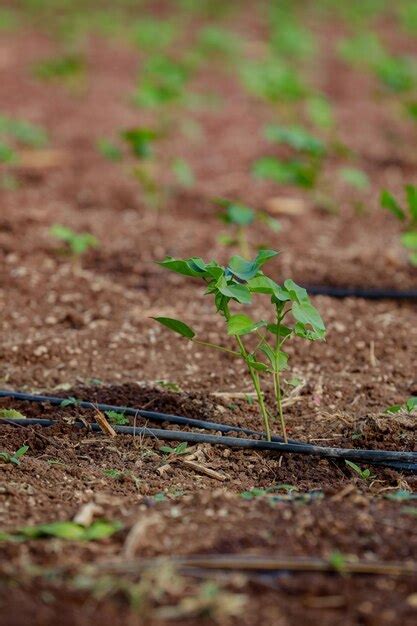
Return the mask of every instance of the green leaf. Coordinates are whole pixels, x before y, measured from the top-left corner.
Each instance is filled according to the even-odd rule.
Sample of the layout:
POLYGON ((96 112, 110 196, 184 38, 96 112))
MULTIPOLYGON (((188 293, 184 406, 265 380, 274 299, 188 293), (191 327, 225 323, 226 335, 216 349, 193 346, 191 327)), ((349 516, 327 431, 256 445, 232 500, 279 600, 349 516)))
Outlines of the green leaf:
POLYGON ((308 324, 312 326, 315 331, 325 331, 325 326, 323 321, 318 311, 310 302, 306 301, 300 302, 294 302, 292 308, 292 313, 295 319, 303 325, 308 324))
POLYGON ((299 126, 294 126, 288 127, 273 125, 268 125, 265 130, 265 135, 268 140, 287 145, 298 151, 307 153, 314 156, 322 156, 325 152, 325 146, 323 142, 309 133, 303 128, 299 126))
POLYGON ((410 214, 412 220, 417 222, 417 186, 411 185, 406 185, 405 189, 406 189, 407 200, 410 214))
POLYGON ((19 529, 13 533, 10 533, 11 538, 16 537, 16 538, 33 539, 48 537, 54 537, 69 540, 97 540, 109 537, 123 526, 118 522, 111 522, 104 520, 97 520, 91 524, 88 529, 72 521, 58 521, 47 524, 42 524, 30 527, 24 527, 19 529))
POLYGON ((307 111, 311 121, 317 126, 324 128, 331 128, 334 124, 334 117, 332 112, 332 108, 328 100, 322 95, 313 96, 307 100, 307 111))
POLYGON ((84 529, 84 535, 83 539, 89 541, 95 541, 107 538, 111 536, 123 527, 122 523, 117 521, 107 521, 103 519, 94 521, 91 525, 84 529))
POLYGON ((290 299, 289 294, 281 287, 274 281, 268 277, 263 275, 260 275, 250 279, 247 284, 248 287, 251 292, 265 294, 273 296, 274 295, 279 299, 283 301, 290 299))
POLYGON ((172 318, 162 317, 153 317, 153 319, 169 329, 189 339, 194 339, 195 333, 188 325, 181 321, 172 318))
POLYGON ((417 409, 417 397, 415 396, 411 396, 406 402, 406 409, 411 412, 417 409))
POLYGON ((268 324, 267 326, 267 330, 272 333, 272 334, 277 335, 279 330, 279 336, 280 338, 284 338, 291 334, 293 331, 292 329, 284 325, 280 324, 278 328, 278 324, 268 324))
POLYGON ((29 449, 29 447, 28 445, 24 445, 18 449, 14 454, 13 456, 15 459, 19 459, 26 454, 29 449))
POLYGON ((0 410, 0 419, 26 419, 26 416, 19 411, 12 408, 3 408, 1 409, 0 410))
POLYGON ((363 190, 368 189, 370 185, 369 178, 366 173, 362 170, 356 168, 348 167, 344 167, 339 170, 339 174, 341 179, 350 186, 355 188, 359 190, 363 190))
POLYGON ((271 156, 262 157, 254 162, 252 172, 255 177, 271 180, 279 184, 288 185, 295 185, 306 188, 312 188, 316 181, 318 170, 317 164, 296 159, 288 161, 283 161, 271 156))
POLYGON ((154 129, 137 127, 122 132, 121 136, 130 146, 134 155, 140 158, 146 158, 151 156, 151 144, 160 136, 154 129))
POLYGON ((234 284, 228 284, 225 280, 225 285, 221 284, 218 288, 221 294, 237 301, 242 304, 249 304, 251 301, 251 294, 246 286, 242 285, 234 284))
POLYGON ((248 334, 262 327, 265 327, 267 323, 264 321, 255 322, 248 316, 244 314, 235 314, 230 317, 227 323, 228 334, 231 335, 239 335, 237 336, 248 334))
POLYGON ((266 355, 270 362, 274 371, 282 371, 287 368, 288 360, 288 355, 281 350, 275 351, 269 344, 265 343, 260 348, 262 352, 266 355))
POLYGON ((224 213, 220 214, 221 219, 226 223, 231 224, 235 224, 239 226, 247 226, 253 223, 255 216, 255 211, 251 208, 243 204, 224 198, 215 198, 214 202, 225 209, 224 213))
POLYGON ((129 424, 129 419, 122 413, 124 412, 113 411, 115 410, 111 410, 104 412, 107 417, 110 423, 116 425, 125 425, 129 424))
POLYGON ((231 258, 227 269, 230 270, 233 275, 242 280, 247 281, 256 276, 262 266, 270 259, 278 255, 278 252, 271 250, 260 250, 254 260, 249 261, 238 255, 231 258))
POLYGON ((196 277, 201 277, 203 273, 199 266, 199 262, 205 263, 200 259, 195 258, 187 260, 177 259, 170 257, 168 257, 162 261, 158 262, 158 264, 165 268, 177 273, 187 276, 196 277))
POLYGON ((417 251, 417 231, 413 232, 414 231, 410 231, 405 233, 401 236, 401 241, 404 247, 408 248, 409 249, 416 249, 417 251))
POLYGON ((404 212, 394 197, 387 190, 383 190, 380 197, 380 203, 382 207, 388 210, 396 217, 402 221, 404 221, 406 217, 404 212))
POLYGON ((308 293, 305 288, 301 287, 295 283, 292 279, 288 279, 284 281, 284 286, 288 292, 291 300, 295 301, 300 303, 304 301, 309 301, 308 293))
POLYGON ((185 159, 180 158, 176 158, 172 164, 172 170, 177 180, 180 185, 186 188, 191 188, 195 183, 195 177, 193 171, 191 167, 185 159))

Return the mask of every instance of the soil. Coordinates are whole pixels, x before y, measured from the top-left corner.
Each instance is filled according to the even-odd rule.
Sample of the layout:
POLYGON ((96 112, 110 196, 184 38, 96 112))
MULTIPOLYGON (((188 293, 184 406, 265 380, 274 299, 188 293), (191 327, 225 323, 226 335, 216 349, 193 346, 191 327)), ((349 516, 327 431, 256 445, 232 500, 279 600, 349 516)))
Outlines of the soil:
MULTIPOLYGON (((141 57, 128 41, 94 36, 86 38, 87 78, 81 89, 73 91, 58 83, 41 83, 30 72, 34 63, 61 49, 54 37, 30 23, 12 33, 0 31, 0 96, 2 113, 39 123, 47 129, 57 157, 48 168, 33 157, 30 165, 0 170, 17 178, 18 189, 1 189, 0 219, 0 386, 146 409, 262 429, 256 407, 241 395, 251 389, 242 366, 231 357, 177 339, 149 319, 158 315, 182 318, 209 341, 228 342, 211 304, 187 278, 165 272, 154 263, 166 255, 226 259, 228 253, 216 240, 221 230, 212 197, 237 197, 258 208, 275 207, 288 197, 298 200, 301 214, 277 214, 283 228, 275 235, 259 224, 252 236, 252 246, 264 243, 283 252, 271 266, 278 283, 288 276, 304 284, 416 289, 417 276, 400 246, 398 222, 379 208, 379 189, 386 187, 398 194, 417 174, 414 146, 415 123, 401 115, 394 100, 378 91, 373 78, 342 63, 335 55, 336 42, 345 29, 338 21, 307 14, 321 43, 319 61, 310 69, 312 82, 326 93, 334 106, 338 139, 352 150, 350 163, 335 150, 326 158, 320 196, 252 178, 248 173, 255 158, 282 153, 262 138, 262 127, 282 114, 243 92, 235 70, 214 62, 194 78, 190 87, 193 92, 220 94, 220 104, 179 113, 156 150, 163 167, 177 156, 191 163, 197 179, 190 191, 174 186, 162 166, 161 177, 170 188, 163 211, 150 211, 128 164, 108 162, 95 148, 99 137, 116 137, 121 128, 149 123, 153 116, 132 106, 131 97, 141 57), (102 244, 76 264, 59 250, 48 229, 55 222, 93 233, 102 244), (348 189, 336 174, 346 164, 362 168, 370 178, 370 189, 359 194, 348 189)), ((75 542, 52 538, 0 544, 0 621, 7 626, 63 624, 84 626, 97 619, 104 625, 169 624, 166 608, 175 606, 180 624, 351 625, 374 626, 416 623, 416 576, 286 573, 279 577, 234 575, 197 578, 176 575, 164 561, 144 577, 128 574, 108 578, 105 563, 176 555, 217 554, 330 558, 340 552, 345 558, 416 563, 417 556, 416 509, 412 502, 387 498, 398 490, 417 491, 417 477, 377 467, 363 480, 344 464, 312 458, 216 448, 208 445, 189 446, 186 455, 168 455, 156 439, 117 435, 116 439, 73 427, 75 418, 93 419, 91 411, 0 399, 0 408, 16 408, 26 416, 55 418, 53 428, 1 425, 0 449, 12 452, 24 444, 30 447, 18 466, 0 462, 0 528, 4 532, 35 524, 72 519, 86 503, 96 504, 96 516, 121 522, 124 527, 110 538, 95 542, 75 542), (130 538, 139 521, 144 529, 132 548, 130 538), (93 577, 85 567, 97 567, 93 577)), ((313 298, 329 328, 326 343, 292 345, 286 381, 297 378, 302 382, 295 390, 285 381, 289 436, 319 445, 416 451, 415 414, 386 415, 386 408, 417 394, 417 331, 415 303, 313 298)), ((233 27, 251 39, 255 50, 263 25, 243 2, 233 27)), ((399 35, 391 22, 381 22, 378 29, 397 52, 417 53, 416 39, 399 35)), ((186 38, 196 25, 192 18, 186 38)))

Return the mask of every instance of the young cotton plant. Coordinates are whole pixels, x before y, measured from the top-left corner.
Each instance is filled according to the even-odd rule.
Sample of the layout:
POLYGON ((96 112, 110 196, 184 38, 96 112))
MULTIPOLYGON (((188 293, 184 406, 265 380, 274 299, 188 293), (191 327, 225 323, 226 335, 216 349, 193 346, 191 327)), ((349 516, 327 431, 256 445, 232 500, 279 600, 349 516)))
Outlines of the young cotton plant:
POLYGON ((262 268, 266 262, 275 257, 278 253, 272 250, 261 250, 253 260, 247 260, 240 256, 233 256, 227 266, 221 266, 215 260, 207 263, 198 257, 187 259, 176 259, 169 257, 159 263, 162 267, 183 275, 201 279, 205 286, 205 294, 213 297, 217 313, 224 319, 228 336, 235 338, 236 350, 197 339, 195 331, 181 320, 164 317, 154 317, 156 321, 187 339, 195 343, 223 351, 243 360, 252 382, 263 421, 267 440, 271 440, 271 420, 278 415, 284 439, 287 442, 286 425, 283 413, 281 385, 281 373, 288 365, 288 355, 284 350, 285 344, 296 336, 309 341, 323 340, 325 336, 325 326, 319 313, 310 301, 306 290, 288 278, 281 286, 263 273, 262 268), (250 304, 259 293, 270 297, 271 305, 271 319, 254 319, 240 309, 250 304), (274 416, 266 405, 262 390, 261 379, 267 375, 272 377, 276 409, 274 416), (249 335, 254 335, 254 341, 250 341, 249 335), (292 322, 287 318, 290 313, 292 317, 292 322))
POLYGON ((401 237, 401 242, 404 248, 408 249, 409 255, 409 261, 413 266, 417 266, 417 186, 407 185, 405 187, 407 206, 403 208, 393 196, 386 190, 382 191, 380 199, 381 207, 388 210, 400 221, 404 224, 404 231, 401 237))
POLYGON ((223 198, 219 198, 214 201, 224 210, 219 214, 219 218, 229 227, 230 233, 220 235, 218 241, 225 246, 236 246, 239 253, 245 258, 250 258, 251 254, 251 247, 249 239, 249 235, 250 227, 255 221, 262 222, 274 232, 279 232, 281 227, 278 221, 262 211, 256 211, 240 202, 230 200, 223 198))

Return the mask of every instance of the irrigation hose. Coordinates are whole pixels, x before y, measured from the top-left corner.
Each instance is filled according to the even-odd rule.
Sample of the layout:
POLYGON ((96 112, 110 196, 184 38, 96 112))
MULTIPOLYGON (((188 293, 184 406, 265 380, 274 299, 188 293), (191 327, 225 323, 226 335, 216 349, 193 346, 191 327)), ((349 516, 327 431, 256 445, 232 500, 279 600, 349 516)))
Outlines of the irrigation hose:
MULTIPOLYGON (((354 462, 383 465, 398 470, 417 473, 417 453, 390 451, 352 449, 321 447, 301 443, 293 444, 288 444, 262 440, 205 434, 163 429, 156 429, 144 427, 120 426, 112 426, 117 433, 145 437, 152 437, 156 439, 185 442, 194 444, 205 443, 234 448, 275 451, 280 454, 291 453, 310 455, 333 460, 349 460, 354 462)), ((39 425, 45 427, 56 425, 57 421, 48 419, 25 418, 21 419, 1 419, 0 422, 12 425, 24 426, 39 425)), ((96 422, 89 425, 92 431, 103 433, 101 428, 96 422)), ((77 427, 85 427, 84 422, 78 421, 73 424, 77 427)))
POLYGON ((310 295, 318 295, 327 296, 335 298, 347 298, 351 297, 356 298, 361 298, 371 300, 381 300, 388 299, 401 301, 402 300, 417 300, 417 289, 406 290, 402 291, 393 289, 383 288, 371 288, 349 287, 338 287, 322 285, 304 285, 310 295))
MULTIPOLYGON (((283 572, 316 572, 333 573, 400 576, 407 575, 417 575, 417 565, 416 561, 392 562, 375 562, 362 560, 354 561, 347 560, 338 567, 328 560, 318 558, 296 557, 229 554, 171 556, 168 560, 181 570, 191 574, 195 568, 201 571, 258 572, 273 574, 283 572)), ((145 569, 166 563, 167 559, 162 557, 158 557, 151 559, 135 559, 118 562, 101 563, 97 568, 102 572, 134 575, 140 573, 145 569)))
MULTIPOLYGON (((224 433, 237 432, 247 435, 264 437, 264 433, 258 431, 237 426, 174 415, 138 409, 130 407, 111 405, 86 401, 77 401, 77 406, 86 409, 97 409, 103 412, 109 411, 113 411, 134 417, 141 417, 154 422, 165 422, 178 425, 182 425, 201 429, 218 431, 224 433)), ((65 399, 61 397, 28 394, 19 392, 4 390, 0 390, 0 397, 7 397, 18 400, 41 403, 46 402, 50 404, 60 406, 65 399)), ((282 442, 283 438, 275 435, 271 440, 277 442, 282 442)), ((297 444, 299 442, 289 439, 289 443, 297 444)))
MULTIPOLYGON (((389 451, 350 449, 322 447, 291 440, 285 445, 281 437, 273 437, 271 442, 259 440, 209 435, 179 431, 133 427, 129 426, 114 426, 117 433, 135 435, 150 435, 161 439, 181 441, 192 443, 208 443, 224 445, 234 447, 245 447, 315 455, 327 458, 337 458, 360 461, 392 468, 398 471, 417 472, 417 453, 389 451)), ((89 409, 98 409, 102 411, 113 410, 117 412, 122 412, 126 415, 139 416, 155 421, 195 427, 207 430, 213 430, 224 433, 235 432, 263 437, 263 433, 248 429, 215 422, 208 422, 185 417, 143 410, 127 407, 82 401, 77 401, 77 406, 89 409)), ((35 394, 30 394, 8 390, 0 390, 0 397, 8 397, 19 400, 40 403, 44 402, 60 406, 65 398, 35 394)), ((34 425, 49 426, 54 425, 54 420, 26 418, 21 420, 3 420, 3 422, 13 423, 22 426, 34 425)), ((93 431, 102 432, 98 424, 91 424, 93 431)), ((77 426, 82 426, 83 422, 77 422, 77 426)))

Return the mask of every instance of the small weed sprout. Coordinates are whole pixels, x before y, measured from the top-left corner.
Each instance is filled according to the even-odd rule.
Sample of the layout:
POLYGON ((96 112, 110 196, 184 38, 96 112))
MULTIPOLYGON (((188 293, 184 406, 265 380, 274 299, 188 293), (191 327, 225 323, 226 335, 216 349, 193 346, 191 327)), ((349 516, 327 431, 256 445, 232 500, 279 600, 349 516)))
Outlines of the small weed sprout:
POLYGON ((11 420, 16 419, 26 419, 26 416, 19 411, 15 409, 11 408, 3 408, 1 409, 0 410, 0 419, 7 419, 11 420))
POLYGON ((400 404, 392 405, 386 409, 385 413, 392 414, 402 413, 407 414, 417 413, 417 396, 411 396, 404 404, 400 404))
POLYGON ((267 439, 271 440, 271 417, 278 416, 285 442, 287 440, 286 425, 283 413, 281 385, 281 373, 287 367, 288 355, 283 348, 290 339, 296 336, 309 341, 321 340, 325 339, 325 326, 319 313, 311 303, 306 290, 289 279, 281 286, 265 275, 261 269, 266 262, 279 254, 272 250, 261 250, 254 259, 249 261, 238 255, 232 257, 225 268, 214 261, 204 262, 202 258, 176 259, 169 257, 159 263, 162 267, 180 274, 202 280, 206 288, 205 293, 213 297, 217 312, 224 319, 228 335, 234 339, 237 345, 237 350, 197 339, 195 331, 182 321, 165 317, 157 317, 153 318, 162 325, 199 345, 208 346, 242 359, 245 364, 254 388, 267 439), (270 297, 272 308, 272 320, 254 320, 245 313, 232 311, 231 306, 250 304, 255 294, 264 294, 270 297), (261 375, 269 374, 272 378, 276 408, 275 415, 273 416, 266 405, 261 383, 261 375), (249 347, 247 336, 252 334, 255 338, 254 346, 249 347), (286 319, 291 312, 293 319, 293 324, 286 319))
POLYGON ((401 243, 409 252, 409 261, 413 266, 417 266, 417 186, 410 185, 406 185, 405 189, 406 195, 406 207, 402 207, 394 197, 387 190, 383 190, 381 194, 380 201, 382 207, 390 211, 398 220, 404 224, 404 232, 401 237, 401 243))
POLYGON ((125 425, 129 424, 129 420, 122 412, 118 412, 113 410, 105 411, 105 415, 107 416, 109 422, 114 425, 125 425))
POLYGON ((261 211, 257 211, 241 203, 222 198, 215 200, 216 204, 222 207, 223 211, 219 214, 219 218, 230 227, 231 233, 223 234, 219 235, 219 242, 226 246, 236 246, 240 255, 245 258, 250 258, 251 254, 251 248, 248 235, 251 226, 255 221, 264 222, 273 232, 277 232, 281 229, 279 221, 273 218, 266 213, 261 211))
POLYGON ((122 151, 117 144, 107 138, 103 137, 103 138, 98 139, 96 146, 101 155, 108 160, 115 162, 123 160, 123 155, 122 151))
POLYGON ((79 54, 67 54, 47 59, 37 63, 33 68, 35 76, 41 80, 50 82, 55 81, 65 83, 70 90, 78 90, 83 87, 86 70, 86 63, 84 57, 79 54))
POLYGON ((371 474, 370 470, 367 468, 363 470, 360 467, 360 466, 348 460, 345 460, 345 464, 351 469, 363 480, 372 480, 376 476, 371 474))
POLYGON ((73 258, 75 260, 77 260, 90 249, 99 247, 99 242, 95 236, 88 232, 78 233, 70 228, 60 224, 54 224, 50 230, 50 234, 65 244, 66 250, 73 258))
POLYGON ((182 442, 175 447, 167 446, 162 446, 159 450, 164 453, 166 454, 178 456, 189 454, 188 446, 187 442, 182 442))
POLYGON ((19 465, 22 457, 26 454, 29 449, 29 446, 25 445, 13 453, 9 453, 5 451, 0 452, 0 460, 6 463, 10 463, 14 465, 19 465))

